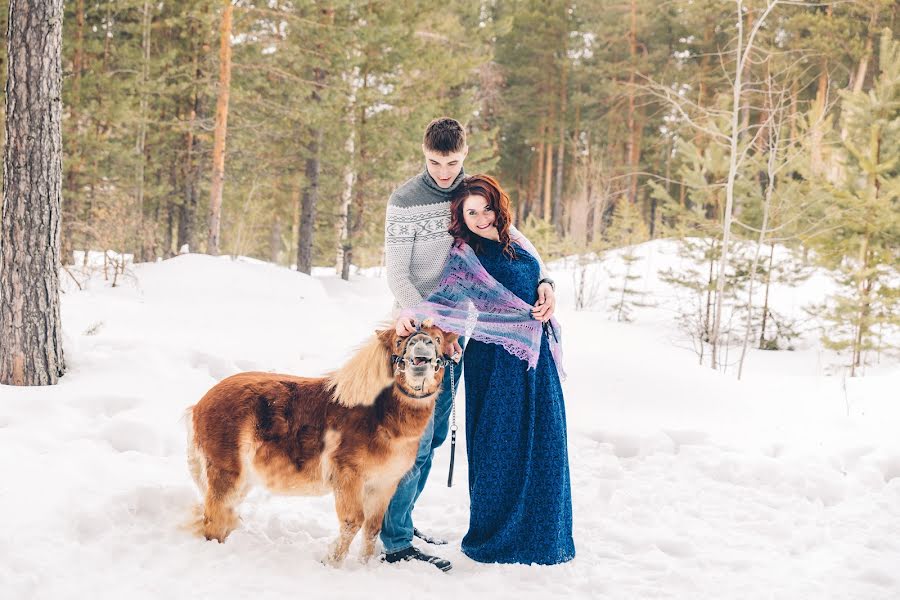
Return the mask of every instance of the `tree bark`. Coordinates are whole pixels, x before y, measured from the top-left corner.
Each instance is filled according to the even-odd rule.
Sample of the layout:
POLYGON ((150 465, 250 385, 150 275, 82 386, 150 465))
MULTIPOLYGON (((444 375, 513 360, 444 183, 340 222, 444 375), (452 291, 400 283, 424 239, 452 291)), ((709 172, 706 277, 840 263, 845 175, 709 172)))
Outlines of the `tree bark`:
MULTIPOLYGON (((189 251, 197 251, 197 212, 199 204, 199 193, 201 166, 198 156, 200 149, 199 138, 196 133, 199 121, 204 118, 202 89, 204 74, 202 64, 202 57, 208 55, 210 44, 207 14, 205 10, 201 19, 202 35, 202 42, 194 44, 193 71, 194 78, 192 86, 191 105, 189 110, 188 129, 185 142, 186 148, 184 195, 180 208, 177 245, 176 252, 180 253, 185 244, 189 251)), ((193 20, 191 30, 192 38, 199 34, 193 20)))
POLYGON ((224 0, 225 5, 220 28, 220 67, 216 113, 213 155, 213 168, 211 185, 207 252, 212 255, 218 255, 220 250, 220 233, 221 211, 224 178, 226 137, 231 75, 231 38, 233 9, 232 0, 224 0))
POLYGON ((142 19, 142 56, 141 71, 138 133, 135 151, 138 167, 136 186, 137 224, 135 235, 135 262, 148 260, 147 253, 144 226, 145 183, 145 171, 146 159, 145 154, 147 130, 148 90, 150 52, 151 16, 150 0, 144 0, 142 19))
POLYGON ((84 66, 84 45, 85 11, 84 0, 76 0, 76 27, 72 74, 73 79, 72 98, 70 109, 71 130, 73 135, 68 139, 68 154, 71 158, 67 169, 64 174, 66 198, 62 206, 63 218, 63 226, 61 232, 61 262, 66 265, 73 264, 74 236, 80 210, 78 188, 79 175, 83 161, 79 145, 81 133, 81 116, 79 111, 81 106, 81 83, 84 66))
POLYGON ((873 7, 868 26, 865 47, 853 79, 852 89, 854 93, 858 93, 862 91, 864 85, 869 63, 873 55, 874 47, 874 41, 878 31, 877 26, 879 18, 879 9, 877 3, 873 3, 873 7))
POLYGON ((730 256, 730 243, 734 204, 734 191, 739 159, 738 154, 738 144, 740 136, 739 119, 743 87, 743 70, 753 46, 756 32, 780 0, 770 0, 765 11, 751 30, 745 43, 744 36, 744 25, 742 13, 743 0, 736 0, 738 37, 737 48, 735 54, 737 58, 735 70, 735 77, 732 88, 731 122, 730 127, 729 169, 726 185, 726 205, 724 210, 722 227, 723 235, 717 275, 716 298, 714 321, 710 337, 710 343, 712 351, 711 364, 713 369, 717 369, 717 351, 721 326, 721 317, 725 283, 730 256))
MULTIPOLYGON (((560 92, 559 137, 557 150, 555 182, 552 205, 552 215, 551 220, 556 226, 557 233, 561 236, 563 235, 563 223, 561 209, 564 169, 566 126, 567 94, 567 62, 564 62, 561 75, 560 92)), ((565 57, 563 61, 568 61, 565 57)))
POLYGON ((344 271, 344 260, 346 248, 349 241, 349 224, 350 208, 352 201, 356 177, 355 166, 355 155, 356 151, 355 136, 355 98, 356 94, 354 78, 352 76, 350 81, 351 89, 347 114, 348 134, 344 147, 345 153, 345 160, 343 177, 344 181, 344 187, 342 193, 338 220, 335 225, 336 241, 336 272, 346 280, 349 278, 349 273, 344 271))
POLYGON ((0 235, 0 384, 23 385, 54 385, 65 372, 59 304, 60 242, 60 220, 62 177, 61 108, 62 75, 61 56, 63 0, 11 0, 9 7, 8 44, 8 67, 2 207, 2 229, 0 235))
POLYGON ((630 27, 629 40, 631 63, 629 77, 628 110, 627 122, 629 133, 627 145, 627 155, 629 175, 628 201, 635 205, 637 198, 638 165, 640 156, 640 123, 637 117, 636 96, 635 98, 638 44, 637 39, 637 13, 636 0, 630 0, 630 27))
POLYGON ((343 253, 341 277, 344 281, 349 279, 350 270, 353 258, 354 245, 361 235, 363 227, 363 218, 365 207, 365 169, 367 158, 367 148, 366 127, 367 123, 365 98, 368 85, 368 71, 364 68, 361 79, 362 83, 361 88, 362 99, 357 106, 358 116, 356 116, 358 153, 357 180, 355 186, 353 201, 350 207, 350 213, 348 217, 348 235, 343 247, 343 253))
POLYGON ((534 193, 530 199, 531 203, 530 210, 527 212, 534 213, 537 217, 541 217, 543 185, 543 181, 545 166, 545 149, 546 145, 544 141, 544 136, 545 128, 543 123, 540 128, 540 140, 538 144, 538 155, 534 181, 535 185, 534 193))
POLYGON ((552 175, 554 155, 553 152, 553 144, 549 141, 546 145, 546 153, 544 183, 543 199, 541 217, 547 221, 552 220, 552 198, 551 194, 552 190, 552 175))
MULTIPOLYGON (((297 266, 297 270, 310 275, 312 267, 315 225, 320 183, 321 165, 321 155, 324 138, 324 118, 320 113, 314 116, 317 122, 312 131, 312 141, 309 148, 309 156, 306 162, 306 187, 303 194, 297 266)), ((314 68, 313 79, 315 83, 311 96, 311 100, 314 106, 321 106, 321 92, 328 72, 320 65, 314 68)), ((333 24, 334 18, 334 9, 328 6, 320 8, 323 25, 333 24)), ((317 44, 318 54, 322 55, 322 42, 317 44)))
MULTIPOLYGON (((313 138, 309 148, 310 155, 306 162, 305 175, 306 185, 303 192, 301 204, 301 216, 298 240, 298 250, 297 271, 310 275, 312 267, 314 226, 316 218, 316 210, 319 197, 319 185, 321 169, 321 163, 320 154, 324 136, 323 126, 318 126, 313 132, 313 138)), ((315 101, 318 101, 318 95, 314 93, 315 101)))

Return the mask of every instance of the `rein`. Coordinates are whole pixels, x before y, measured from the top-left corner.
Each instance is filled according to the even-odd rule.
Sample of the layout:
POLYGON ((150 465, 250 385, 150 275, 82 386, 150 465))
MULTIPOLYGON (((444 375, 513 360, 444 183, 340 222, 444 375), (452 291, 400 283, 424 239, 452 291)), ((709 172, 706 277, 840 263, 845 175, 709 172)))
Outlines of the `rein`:
MULTIPOLYGON (((447 486, 452 487, 455 458, 456 441, 458 428, 456 423, 455 386, 455 363, 448 357, 439 355, 431 361, 436 369, 450 367, 451 387, 452 423, 450 428, 451 434, 450 462, 447 486)), ((391 364, 396 366, 401 371, 405 371, 408 362, 404 357, 406 349, 413 336, 411 334, 406 340, 401 350, 401 354, 391 354, 391 364)), ((431 394, 426 394, 418 396, 408 393, 399 386, 394 387, 408 397, 418 399, 426 397, 431 394)))

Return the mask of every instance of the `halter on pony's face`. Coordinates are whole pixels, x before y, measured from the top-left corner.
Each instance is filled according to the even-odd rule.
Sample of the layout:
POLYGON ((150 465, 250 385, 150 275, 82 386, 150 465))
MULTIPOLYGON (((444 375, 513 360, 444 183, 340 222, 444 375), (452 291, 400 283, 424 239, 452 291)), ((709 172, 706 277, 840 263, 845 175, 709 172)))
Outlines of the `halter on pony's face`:
POLYGON ((416 332, 405 338, 397 338, 397 350, 391 357, 391 361, 397 370, 405 373, 409 368, 415 377, 419 372, 423 375, 429 366, 436 371, 446 366, 449 361, 442 353, 443 335, 441 331, 434 327, 428 327, 424 329, 420 326, 416 332))
POLYGON ((406 337, 394 337, 391 360, 395 376, 403 389, 407 388, 406 392, 413 397, 425 397, 439 390, 444 368, 448 362, 441 351, 449 336, 426 321, 412 334, 406 337))

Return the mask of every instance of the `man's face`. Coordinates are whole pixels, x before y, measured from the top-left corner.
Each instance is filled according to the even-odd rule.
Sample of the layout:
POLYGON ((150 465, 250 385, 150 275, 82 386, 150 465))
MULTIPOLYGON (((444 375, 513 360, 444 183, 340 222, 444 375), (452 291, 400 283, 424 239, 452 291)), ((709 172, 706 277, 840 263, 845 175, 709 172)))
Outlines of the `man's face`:
POLYGON ((428 172, 438 185, 443 188, 448 188, 453 182, 459 174, 463 166, 463 162, 467 154, 468 150, 467 146, 458 152, 444 154, 427 149, 423 146, 426 162, 428 172))

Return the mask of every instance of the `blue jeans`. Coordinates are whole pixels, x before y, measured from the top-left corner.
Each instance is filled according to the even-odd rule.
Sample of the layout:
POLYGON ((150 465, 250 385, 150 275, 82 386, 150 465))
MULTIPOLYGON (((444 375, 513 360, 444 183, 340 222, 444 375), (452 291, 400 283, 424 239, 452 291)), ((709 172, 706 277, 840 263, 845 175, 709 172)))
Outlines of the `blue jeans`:
MULTIPOLYGON (((412 546, 413 533, 412 510, 424 487, 431 469, 434 450, 444 442, 449 432, 449 418, 452 407, 452 399, 455 389, 451 390, 451 368, 448 364, 444 377, 443 388, 436 401, 435 410, 423 433, 414 465, 401 479, 384 516, 380 536, 385 552, 395 552, 412 546)), ((462 361, 453 364, 456 388, 458 387, 462 369, 462 361)), ((460 345, 464 345, 464 340, 460 338, 460 345)))

